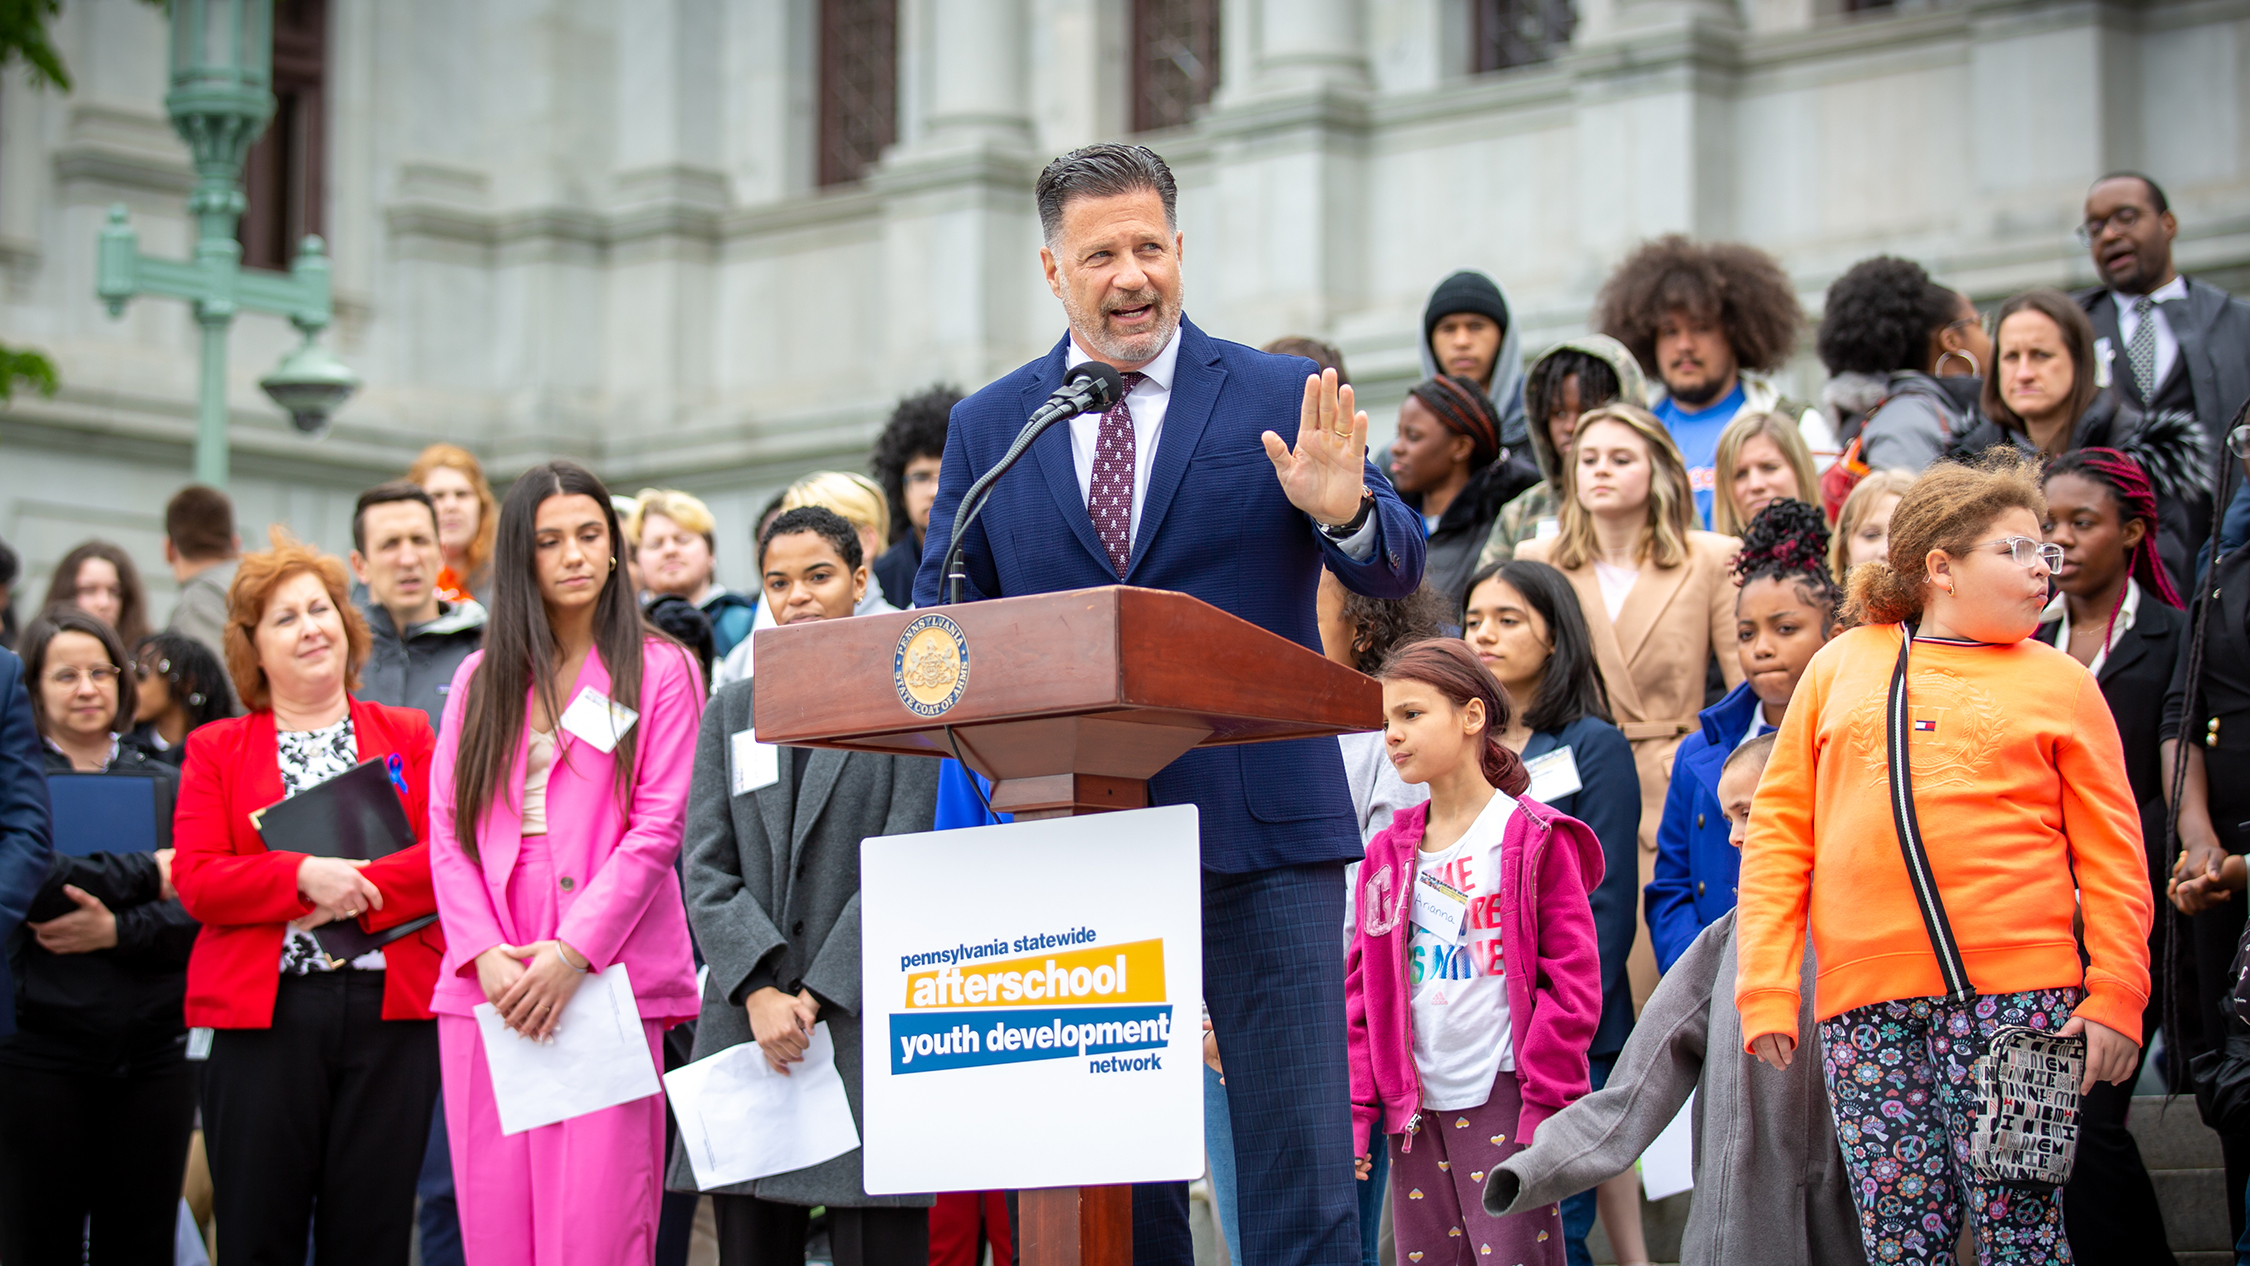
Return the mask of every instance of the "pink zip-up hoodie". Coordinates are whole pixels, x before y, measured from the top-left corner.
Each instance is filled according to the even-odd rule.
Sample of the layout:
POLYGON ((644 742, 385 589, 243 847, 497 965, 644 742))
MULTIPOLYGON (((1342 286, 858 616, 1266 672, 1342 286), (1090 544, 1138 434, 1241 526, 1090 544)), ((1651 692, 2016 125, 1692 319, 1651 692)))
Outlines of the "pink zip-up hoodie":
MULTIPOLYGON (((1504 828, 1501 861, 1504 908, 1501 939, 1517 1082, 1523 1106, 1515 1134, 1528 1145, 1543 1120, 1588 1092, 1588 1050, 1602 1011, 1598 945, 1588 894, 1601 880, 1604 862, 1598 839, 1586 825, 1528 798, 1518 798, 1504 828)), ((1369 843, 1359 875, 1358 918, 1347 960, 1347 1005, 1355 1155, 1367 1155, 1373 1123, 1380 1115, 1391 1132, 1408 1132, 1420 1110, 1420 1085, 1412 1048, 1409 971, 1411 889, 1430 806, 1426 803, 1402 812, 1369 843)))

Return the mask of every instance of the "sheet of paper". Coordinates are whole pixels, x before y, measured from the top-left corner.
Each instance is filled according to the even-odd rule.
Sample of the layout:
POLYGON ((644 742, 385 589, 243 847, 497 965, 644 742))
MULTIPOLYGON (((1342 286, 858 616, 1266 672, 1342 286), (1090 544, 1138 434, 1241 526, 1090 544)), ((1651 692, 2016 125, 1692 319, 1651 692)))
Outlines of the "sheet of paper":
POLYGON ((747 1042, 665 1074, 664 1082, 698 1186, 702 1191, 800 1169, 837 1157, 861 1146, 838 1070, 829 1025, 817 1022, 804 1061, 791 1065, 788 1077, 774 1072, 756 1042, 747 1042))
POLYGON ((1693 1117, 1695 1099, 1692 1091, 1678 1114, 1655 1139, 1640 1159, 1638 1164, 1647 1198, 1653 1202, 1692 1189, 1694 1184, 1693 1165, 1693 1117))
POLYGON ((661 1093, 656 1070, 624 965, 620 963, 584 979, 566 1006, 551 1042, 533 1042, 508 1028, 491 1003, 475 1007, 503 1134, 510 1135, 661 1093))
POLYGON ((753 727, 733 733, 730 738, 731 795, 743 795, 776 783, 779 769, 778 746, 758 742, 753 727))
POLYGON ((560 722, 563 728, 607 755, 637 721, 638 713, 589 687, 584 687, 566 708, 560 722))

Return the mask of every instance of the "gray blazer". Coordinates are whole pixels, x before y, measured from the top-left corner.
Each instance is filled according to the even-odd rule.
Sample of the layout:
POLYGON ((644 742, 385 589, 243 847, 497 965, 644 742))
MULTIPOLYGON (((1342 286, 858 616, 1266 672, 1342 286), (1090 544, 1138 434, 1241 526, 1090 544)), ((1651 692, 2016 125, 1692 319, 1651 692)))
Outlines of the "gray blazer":
POLYGON ((1493 1215, 1519 1213, 1558 1201, 1629 1169, 1696 1090, 1694 1193, 1680 1251, 1681 1266, 1866 1266, 1860 1230, 1824 1087, 1817 1025, 1811 1020, 1816 964, 1808 946, 1803 965, 1801 1031, 1812 1036, 1786 1072, 1776 1072, 1745 1053, 1736 1003, 1735 912, 1731 911, 1703 931, 1663 979, 1648 1001, 1605 1088, 1576 1101, 1541 1125, 1533 1145, 1502 1162, 1486 1180, 1484 1207, 1493 1215))
MULTIPOLYGON (((684 885, 689 919, 709 968, 692 1054, 695 1060, 753 1040, 744 1003, 752 991, 769 986, 791 993, 807 987, 821 1000, 820 1020, 829 1025, 854 1122, 862 1129, 860 845, 866 837, 928 831, 933 825, 939 768, 937 759, 812 749, 801 787, 794 776, 791 749, 782 749, 778 782, 744 795, 730 795, 730 738, 752 724, 752 682, 746 680, 723 686, 703 714, 683 848, 684 885)), ((802 1206, 929 1206, 929 1195, 869 1197, 864 1190, 860 1149, 817 1165, 714 1190, 802 1206)), ((695 1191, 693 1173, 683 1149, 675 1145, 666 1182, 674 1190, 695 1191)))

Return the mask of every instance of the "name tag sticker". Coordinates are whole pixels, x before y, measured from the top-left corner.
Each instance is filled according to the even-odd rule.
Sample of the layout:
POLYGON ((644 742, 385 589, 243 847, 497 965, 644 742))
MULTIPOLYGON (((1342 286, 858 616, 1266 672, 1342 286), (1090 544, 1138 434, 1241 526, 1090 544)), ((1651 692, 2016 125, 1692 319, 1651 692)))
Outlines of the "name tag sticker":
POLYGON ((747 728, 731 735, 731 794, 740 796, 778 782, 778 747, 756 741, 754 728, 747 728))
POLYGON ((205 1026, 188 1030, 185 1058, 191 1061, 204 1061, 209 1058, 214 1040, 214 1030, 205 1026))
POLYGON ((1559 536, 1559 518, 1552 516, 1538 518, 1535 522, 1534 539, 1542 541, 1552 539, 1559 536))
POLYGON ((1531 781, 1527 792, 1531 798, 1550 805, 1556 800, 1580 791, 1583 785, 1572 749, 1566 745, 1525 762, 1531 781))
POLYGON ((1413 921, 1426 932, 1449 945, 1458 943, 1462 938, 1468 901, 1466 894, 1446 883, 1431 872, 1417 872, 1413 895, 1413 921))
POLYGON ((605 754, 613 752, 618 743, 637 721, 637 712, 611 700, 591 687, 584 687, 565 710, 560 722, 563 728, 605 754))

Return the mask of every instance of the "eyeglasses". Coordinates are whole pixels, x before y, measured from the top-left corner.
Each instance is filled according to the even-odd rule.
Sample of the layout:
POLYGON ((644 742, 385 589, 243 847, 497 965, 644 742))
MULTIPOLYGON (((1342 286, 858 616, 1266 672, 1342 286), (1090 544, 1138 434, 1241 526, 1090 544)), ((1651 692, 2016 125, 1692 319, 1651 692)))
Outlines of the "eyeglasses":
POLYGON ((112 685, 118 681, 122 675, 121 670, 113 666, 98 666, 83 668, 72 666, 58 666, 48 672, 47 679, 51 685, 67 689, 76 689, 82 679, 90 682, 97 688, 112 685))
POLYGON ((2101 236, 2107 227, 2113 226, 2122 231, 2131 231, 2144 213, 2141 207, 2129 205, 2119 208, 2107 217, 2090 217, 2075 229, 2075 236, 2082 245, 2088 245, 2101 236))
POLYGON ((2226 439, 2226 447, 2231 454, 2238 458, 2250 458, 2250 425, 2243 425, 2232 428, 2226 439))
POLYGON ((2052 573, 2058 570, 2064 554, 2062 546, 2042 542, 2022 536, 2015 536, 1996 541, 1984 543, 1977 548, 1994 545, 2005 547, 2016 564, 2028 569, 2036 563, 2043 564, 2048 572, 2052 573))

